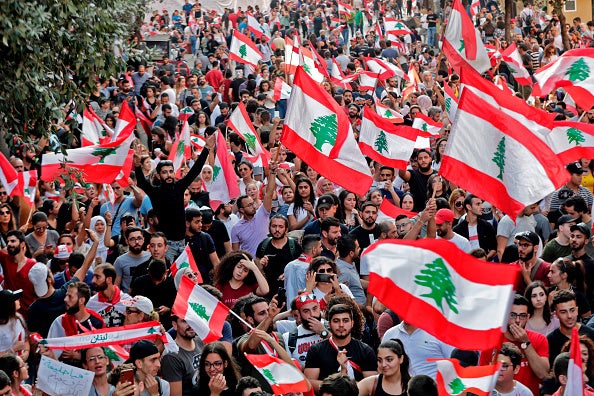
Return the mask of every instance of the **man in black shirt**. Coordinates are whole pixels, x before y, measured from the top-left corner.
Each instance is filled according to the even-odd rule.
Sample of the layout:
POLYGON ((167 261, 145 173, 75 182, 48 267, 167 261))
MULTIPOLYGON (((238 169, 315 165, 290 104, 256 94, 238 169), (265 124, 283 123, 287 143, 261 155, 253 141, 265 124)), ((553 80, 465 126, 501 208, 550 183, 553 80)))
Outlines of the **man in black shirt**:
POLYGON ((568 258, 573 261, 581 260, 584 266, 585 272, 585 278, 586 284, 588 302, 591 306, 594 301, 594 291, 592 290, 594 287, 594 259, 586 253, 586 245, 590 239, 591 235, 590 229, 586 223, 581 222, 570 227, 571 234, 570 235, 570 246, 572 250, 572 254, 568 258))
POLYGON ((224 223, 218 219, 214 219, 214 214, 211 208, 205 209, 201 208, 202 218, 202 231, 210 235, 214 242, 217 255, 220 259, 227 253, 231 251, 230 236, 224 223))
POLYGON ((336 304, 328 312, 328 320, 331 334, 331 338, 311 346, 307 354, 304 373, 317 392, 323 379, 339 371, 358 381, 375 374, 377 366, 375 353, 368 345, 351 337, 351 333, 353 326, 353 313, 348 305, 336 304))
POLYGON ((376 222, 378 215, 378 208, 373 202, 367 201, 362 205, 360 214, 363 222, 349 233, 358 241, 360 249, 364 249, 377 240, 380 236, 381 232, 376 222))
POLYGON ((210 235, 202 231, 202 213, 197 209, 193 208, 189 208, 185 211, 186 229, 186 238, 185 242, 189 245, 194 259, 197 265, 204 283, 211 283, 212 277, 212 269, 219 264, 219 259, 217 255, 214 242, 210 235))
POLYGON ((134 297, 138 295, 144 296, 151 300, 155 309, 159 314, 160 321, 166 329, 171 328, 171 309, 175 300, 177 293, 175 286, 173 277, 169 276, 166 263, 162 260, 153 260, 148 266, 148 273, 133 280, 130 290, 130 295, 134 297))
POLYGON ((420 149, 417 153, 418 170, 410 169, 412 170, 399 170, 400 177, 405 181, 409 183, 411 193, 414 199, 414 206, 413 210, 416 212, 421 212, 425 207, 427 199, 427 183, 430 176, 437 172, 431 167, 432 159, 430 153, 427 149, 420 149))

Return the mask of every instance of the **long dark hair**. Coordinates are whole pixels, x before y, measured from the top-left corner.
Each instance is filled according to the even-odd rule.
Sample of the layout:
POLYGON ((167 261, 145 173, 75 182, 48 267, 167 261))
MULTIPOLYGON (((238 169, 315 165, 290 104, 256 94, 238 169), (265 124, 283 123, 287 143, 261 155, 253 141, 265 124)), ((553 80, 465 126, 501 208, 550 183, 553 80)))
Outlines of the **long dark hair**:
MULTIPOLYGON (((240 250, 235 252, 230 252, 224 255, 221 260, 215 271, 213 283, 217 286, 223 286, 230 281, 233 276, 233 272, 235 267, 241 260, 245 259, 245 255, 249 260, 253 260, 253 256, 248 252, 244 250, 240 250)), ((251 285, 256 284, 257 280, 253 271, 249 270, 248 274, 242 282, 246 285, 251 285)))
POLYGON ((545 300, 545 304, 543 308, 543 318, 548 326, 551 321, 551 313, 550 306, 548 300, 549 293, 548 290, 542 281, 537 280, 531 283, 526 289, 524 296, 528 301, 528 310, 531 317, 534 313, 535 309, 531 299, 531 295, 534 290, 538 288, 542 288, 546 296, 545 300))
POLYGON ((236 365, 229 355, 224 345, 219 340, 205 345, 200 357, 199 366, 199 379, 198 388, 201 393, 209 389, 208 385, 210 378, 206 372, 205 365, 206 357, 210 354, 214 353, 218 354, 227 365, 224 369, 223 374, 225 378, 227 386, 230 390, 235 390, 239 377, 239 373, 236 365))
POLYGON ((401 383, 403 394, 407 389, 408 383, 411 378, 409 372, 410 360, 408 356, 405 351, 402 341, 398 339, 392 339, 381 343, 378 349, 388 349, 390 350, 399 357, 404 358, 400 365, 401 383))
POLYGON ((567 274, 567 282, 576 288, 579 292, 585 293, 585 274, 584 265, 581 260, 573 261, 567 258, 560 258, 556 260, 551 264, 557 266, 560 272, 567 274))
POLYGON ((312 182, 307 178, 301 178, 295 182, 295 196, 293 204, 294 204, 294 214, 298 209, 302 209, 305 202, 299 193, 298 188, 299 184, 304 183, 308 184, 310 188, 310 194, 308 200, 315 208, 315 192, 312 182))
POLYGON ((355 196, 355 200, 356 204, 354 209, 357 209, 357 198, 356 194, 350 191, 346 190, 342 190, 339 195, 338 197, 339 201, 339 212, 337 211, 337 217, 341 223, 345 223, 346 219, 346 212, 344 204, 344 202, 349 195, 352 194, 355 196))

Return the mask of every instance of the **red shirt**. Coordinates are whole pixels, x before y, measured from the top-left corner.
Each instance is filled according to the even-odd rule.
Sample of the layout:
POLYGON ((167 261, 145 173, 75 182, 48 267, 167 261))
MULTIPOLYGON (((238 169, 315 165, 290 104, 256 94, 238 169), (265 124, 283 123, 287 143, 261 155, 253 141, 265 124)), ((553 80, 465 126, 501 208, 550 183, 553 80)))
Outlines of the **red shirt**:
POLYGON ((227 307, 232 308, 236 301, 240 298, 250 293, 254 292, 258 288, 258 284, 248 285, 244 284, 237 289, 233 289, 228 282, 223 285, 217 285, 217 289, 221 291, 223 295, 222 301, 227 307))
POLYGON ((222 73, 219 69, 215 69, 208 71, 205 76, 205 78, 208 83, 208 84, 212 86, 214 90, 218 92, 218 90, 224 79, 224 77, 222 73))
MULTIPOLYGON (((529 366, 526 357, 523 357, 521 361, 519 373, 514 376, 515 380, 520 382, 530 388, 534 395, 539 395, 539 387, 541 380, 537 377, 529 366)), ((526 330, 529 339, 532 346, 540 357, 546 357, 548 360, 549 354, 548 340, 544 335, 528 330, 526 330)), ((511 342, 521 349, 521 343, 508 340, 504 340, 507 342, 511 342)))
POLYGON ((28 277, 29 270, 37 263, 35 259, 28 259, 22 268, 18 272, 17 269, 18 265, 8 253, 0 250, 0 264, 2 267, 4 275, 4 288, 10 290, 14 290, 23 289, 23 294, 20 300, 21 307, 19 311, 25 318, 29 307, 37 298, 33 286, 28 277))

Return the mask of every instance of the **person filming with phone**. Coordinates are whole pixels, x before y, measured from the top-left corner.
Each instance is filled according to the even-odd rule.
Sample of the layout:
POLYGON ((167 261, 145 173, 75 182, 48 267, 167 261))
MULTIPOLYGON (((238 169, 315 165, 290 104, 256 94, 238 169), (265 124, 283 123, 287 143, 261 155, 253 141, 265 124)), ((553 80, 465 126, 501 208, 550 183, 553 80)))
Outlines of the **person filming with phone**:
POLYGON ((306 280, 306 292, 314 294, 319 303, 321 311, 325 311, 327 303, 332 297, 339 296, 345 296, 355 298, 347 285, 338 282, 338 270, 335 262, 323 256, 318 256, 311 261, 306 280))

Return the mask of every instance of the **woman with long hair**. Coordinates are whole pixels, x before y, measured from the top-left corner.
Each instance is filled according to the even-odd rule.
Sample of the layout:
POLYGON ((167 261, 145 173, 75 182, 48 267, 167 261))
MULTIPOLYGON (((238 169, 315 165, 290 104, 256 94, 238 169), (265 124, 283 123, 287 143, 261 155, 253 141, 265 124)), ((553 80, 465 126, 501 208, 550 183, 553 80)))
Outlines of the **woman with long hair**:
POLYGON ((309 179, 302 178, 296 181, 296 192, 293 203, 289 207, 287 212, 289 221, 289 227, 290 231, 303 229, 315 216, 315 211, 314 211, 316 200, 314 189, 312 184, 309 179))
POLYGON ((246 160, 242 160, 237 166, 237 172, 240 178, 239 185, 241 194, 246 194, 246 186, 251 182, 255 182, 257 185, 259 190, 261 186, 261 181, 256 181, 253 177, 253 164, 246 160))
POLYGON ((1 241, 0 245, 2 248, 6 246, 6 234, 10 231, 16 229, 16 224, 14 214, 10 206, 10 204, 6 203, 2 203, 0 206, 0 235, 1 241))
POLYGON ((527 287, 524 295, 529 303, 528 308, 530 316, 526 325, 526 329, 540 333, 546 336, 548 334, 559 327, 559 321, 556 316, 552 316, 548 299, 549 292, 543 282, 539 281, 535 281, 527 287))
POLYGON ((301 163, 300 171, 305 174, 310 181, 312 185, 318 184, 317 183, 317 181, 319 177, 320 176, 318 172, 304 162, 301 163))
POLYGON ((396 339, 383 342, 378 348, 377 355, 377 360, 378 366, 377 370, 379 374, 368 377, 358 383, 359 393, 360 396, 379 396, 402 395, 407 394, 407 386, 410 379, 409 369, 410 361, 404 350, 402 341, 396 339))
POLYGON ((342 216, 339 220, 347 226, 351 230, 358 226, 361 222, 357 209, 357 198, 355 194, 346 190, 342 190, 339 195, 339 205, 341 209, 342 216))
MULTIPOLYGON (((81 357, 82 367, 86 370, 88 370, 94 373, 93 381, 90 393, 90 395, 97 396, 111 396, 117 388, 108 382, 108 378, 107 373, 110 367, 110 361, 102 347, 95 347, 93 348, 85 349, 81 350, 81 357)), ((123 383, 120 387, 124 387, 123 383)))
POLYGON ((438 138, 435 144, 434 158, 432 164, 432 168, 437 171, 439 171, 441 164, 442 159, 447 143, 448 138, 447 137, 438 138))
POLYGON ((251 293, 261 296, 265 296, 269 291, 269 286, 262 272, 255 263, 251 254, 243 250, 231 252, 222 257, 220 264, 216 267, 214 277, 214 284, 218 290, 220 290, 223 296, 222 300, 224 304, 231 308, 239 298, 251 293))
MULTIPOLYGON (((580 349, 582 357, 583 371, 588 378, 587 384, 591 387, 594 383, 594 342, 588 336, 584 335, 579 336, 580 345, 580 349)), ((569 340, 562 346, 561 352, 569 352, 571 345, 571 340, 569 340)))
POLYGON ((449 199, 448 192, 448 187, 447 182, 439 175, 435 174, 430 176, 427 182, 427 199, 434 197, 435 198, 443 198, 447 200, 449 199))
POLYGON ((220 342, 216 341, 205 345, 200 358, 198 370, 198 375, 199 379, 198 386, 198 394, 202 395, 219 396, 231 396, 235 394, 235 388, 240 377, 239 372, 233 360, 229 355, 224 345, 220 342))
POLYGON ((573 261, 567 258, 559 258, 551 264, 548 275, 549 282, 552 286, 549 290, 549 304, 551 304, 553 298, 559 290, 568 290, 575 294, 577 303, 580 318, 588 318, 591 314, 591 308, 585 296, 585 272, 583 264, 581 260, 573 261))
POLYGON ((466 193, 463 189, 457 188, 452 191, 448 200, 450 208, 454 214, 454 222, 451 226, 456 226, 459 220, 465 213, 464 205, 464 201, 466 193))
POLYGON ((27 334, 26 325, 24 319, 17 311, 18 309, 17 302, 20 295, 8 290, 0 291, 0 356, 10 352, 17 353, 26 361, 29 354, 29 345, 27 341, 27 334))
POLYGON ((208 117, 205 112, 201 111, 197 114, 196 118, 195 127, 197 128, 199 136, 205 136, 205 131, 206 129, 210 124, 208 117))
POLYGON ((22 358, 13 354, 8 354, 0 357, 0 371, 4 372, 9 376, 11 383, 11 396, 32 396, 30 385, 24 384, 24 382, 29 378, 28 371, 28 366, 22 358))

